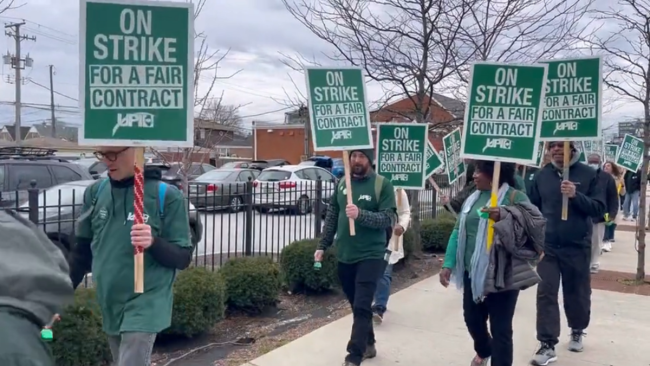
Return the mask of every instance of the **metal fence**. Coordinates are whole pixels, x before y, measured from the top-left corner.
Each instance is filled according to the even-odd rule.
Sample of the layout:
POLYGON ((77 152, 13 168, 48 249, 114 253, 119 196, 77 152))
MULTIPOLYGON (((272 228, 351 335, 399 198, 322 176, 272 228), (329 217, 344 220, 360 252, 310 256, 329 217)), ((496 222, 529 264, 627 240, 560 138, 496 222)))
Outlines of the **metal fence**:
MULTIPOLYGON (((246 182, 203 184, 191 183, 184 201, 190 216, 190 224, 195 237, 201 236, 194 253, 194 265, 214 268, 220 266, 229 258, 244 256, 271 256, 277 258, 284 247, 297 240, 320 237, 325 214, 334 190, 339 188, 335 182, 317 180, 301 184, 289 181, 265 182, 246 182)), ((9 192, 14 201, 8 199, 0 201, 5 203, 5 208, 13 208, 43 229, 54 243, 66 250, 74 244, 75 223, 82 211, 84 192, 92 182, 70 182, 60 189, 40 190, 32 187, 23 192, 9 192), (13 202, 8 207, 7 202, 13 202)), ((421 219, 434 218, 444 210, 440 202, 441 195, 454 196, 462 187, 463 181, 449 185, 446 176, 438 175, 433 177, 443 192, 437 192, 430 187, 417 193, 419 198, 419 213, 421 219)), ((111 214, 112 207, 107 207, 107 214, 111 214)), ((95 209, 101 209, 99 203, 95 209)))

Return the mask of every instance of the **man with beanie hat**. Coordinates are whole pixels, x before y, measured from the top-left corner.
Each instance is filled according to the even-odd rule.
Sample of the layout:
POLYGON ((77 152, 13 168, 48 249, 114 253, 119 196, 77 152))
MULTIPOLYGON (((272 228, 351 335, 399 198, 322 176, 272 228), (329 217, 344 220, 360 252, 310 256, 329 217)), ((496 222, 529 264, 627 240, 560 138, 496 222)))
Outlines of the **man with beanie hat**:
POLYGON ((552 162, 543 167, 536 175, 529 194, 530 201, 538 207, 547 221, 545 233, 545 255, 537 266, 537 271, 542 280, 537 287, 537 338, 540 342, 541 346, 531 361, 531 365, 544 366, 557 360, 555 349, 560 333, 560 315, 558 299, 559 288, 562 283, 565 313, 571 333, 568 349, 573 352, 583 351, 582 338, 590 320, 591 294, 590 280, 591 242, 594 218, 602 217, 606 211, 606 207, 604 191, 598 181, 597 171, 585 164, 579 163, 580 153, 571 142, 569 180, 563 180, 564 154, 564 141, 547 143, 552 162), (562 207, 563 195, 569 196, 567 220, 562 220, 562 207))
POLYGON ((348 354, 345 358, 344 366, 359 366, 364 359, 376 357, 375 339, 372 321, 372 304, 378 280, 383 273, 386 265, 384 258, 386 251, 386 228, 393 227, 396 221, 396 203, 394 189, 390 181, 376 174, 371 167, 375 151, 369 150, 354 150, 350 152, 351 186, 349 191, 343 178, 332 196, 326 217, 321 240, 314 255, 315 262, 322 262, 324 251, 336 241, 338 265, 338 275, 344 292, 352 307, 353 321, 351 336, 347 346, 348 354), (356 236, 350 236, 350 218, 354 221, 356 236), (347 194, 352 194, 352 204, 347 203, 347 194))

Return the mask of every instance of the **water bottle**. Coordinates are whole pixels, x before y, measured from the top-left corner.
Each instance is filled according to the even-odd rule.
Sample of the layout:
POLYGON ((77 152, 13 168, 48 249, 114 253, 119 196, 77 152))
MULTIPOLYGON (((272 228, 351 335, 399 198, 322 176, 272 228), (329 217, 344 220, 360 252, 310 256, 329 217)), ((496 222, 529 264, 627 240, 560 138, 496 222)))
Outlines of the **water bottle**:
POLYGON ((318 261, 314 263, 314 269, 318 271, 319 270, 320 270, 322 266, 321 262, 318 262, 318 261))

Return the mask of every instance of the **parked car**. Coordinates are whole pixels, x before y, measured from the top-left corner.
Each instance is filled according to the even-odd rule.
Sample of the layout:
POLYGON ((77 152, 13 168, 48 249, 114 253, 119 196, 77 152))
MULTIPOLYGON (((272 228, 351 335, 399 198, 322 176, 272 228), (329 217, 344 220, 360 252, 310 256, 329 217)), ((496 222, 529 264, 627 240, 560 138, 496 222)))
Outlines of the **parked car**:
POLYGON ((253 169, 262 170, 271 167, 290 165, 290 164, 287 160, 281 159, 271 159, 269 160, 255 160, 250 163, 249 168, 253 169))
POLYGON ((36 189, 46 189, 58 184, 76 181, 93 179, 87 169, 66 159, 54 155, 56 150, 50 149, 27 147, 2 147, 0 151, 0 207, 17 207, 28 200, 28 191, 34 181, 36 189))
POLYGON ((101 177, 103 173, 107 171, 108 167, 104 162, 100 161, 96 158, 83 158, 71 162, 75 164, 81 165, 83 167, 88 170, 89 174, 95 179, 97 179, 101 177))
POLYGON ((345 174, 343 159, 341 158, 336 158, 338 159, 333 159, 333 164, 332 171, 333 175, 339 179, 341 179, 345 174))
POLYGON ((246 161, 239 161, 235 162, 230 162, 226 163, 217 169, 242 169, 249 168, 251 163, 252 162, 246 161))
POLYGON ((304 161, 303 161, 297 165, 314 166, 319 167, 325 169, 329 171, 331 171, 331 170, 333 166, 333 160, 332 158, 328 156, 317 155, 311 157, 304 161))
MULTIPOLYGON (((97 180, 91 180, 74 181, 51 187, 41 192, 38 197, 38 225, 43 228, 45 232, 52 242, 59 247, 66 256, 74 242, 74 230, 76 221, 81 212, 85 190, 97 180)), ((193 240, 196 244, 200 241, 203 230, 199 215, 195 208, 191 203, 188 203, 189 221, 193 240)), ((29 220, 30 209, 28 201, 17 208, 18 213, 29 220)))
MULTIPOLYGON (((145 163, 145 167, 154 167, 159 168, 162 172, 161 180, 166 183, 171 184, 182 190, 182 177, 180 173, 181 163, 145 163)), ((193 163, 190 167, 188 174, 188 181, 191 181, 205 172, 211 171, 215 169, 215 167, 209 164, 205 164, 193 163)), ((100 177, 108 177, 108 171, 103 172, 100 177)))
POLYGON ((196 208, 217 209, 228 208, 230 212, 238 212, 244 207, 245 197, 245 186, 246 182, 255 180, 260 173, 258 170, 250 169, 216 169, 200 176, 193 181, 189 187, 189 198, 196 208))
POLYGON ((328 171, 319 167, 300 165, 286 165, 281 167, 267 168, 259 175, 254 183, 255 191, 253 202, 255 209, 261 212, 267 212, 272 209, 287 209, 299 214, 306 214, 311 212, 313 203, 316 198, 317 180, 322 180, 322 198, 326 199, 332 196, 338 180, 328 171))

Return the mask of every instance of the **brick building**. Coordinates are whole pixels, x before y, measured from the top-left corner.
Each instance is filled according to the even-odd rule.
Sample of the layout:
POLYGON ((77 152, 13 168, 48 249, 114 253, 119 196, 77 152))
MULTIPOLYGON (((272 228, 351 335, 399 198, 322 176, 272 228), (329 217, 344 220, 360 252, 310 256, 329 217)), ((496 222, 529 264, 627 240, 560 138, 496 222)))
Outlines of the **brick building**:
MULTIPOLYGON (((257 160, 274 159, 284 159, 294 164, 299 164, 302 155, 305 155, 305 126, 300 124, 269 124, 253 123, 253 158, 257 160)), ((464 116, 464 103, 454 99, 437 94, 433 94, 429 101, 432 105, 424 120, 430 125, 429 138, 436 149, 442 149, 442 137, 461 124, 464 116)), ((373 125, 384 122, 398 122, 409 123, 415 119, 413 103, 410 99, 403 99, 370 113, 370 117, 373 125)), ((336 158, 341 157, 341 152, 337 151, 318 152, 319 155, 326 155, 336 158)), ((308 137, 309 155, 314 155, 310 135, 308 137)), ((373 140, 376 139, 375 128, 372 128, 373 140)))

